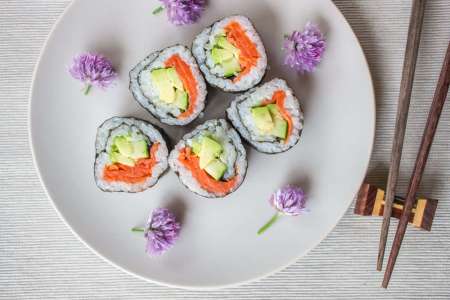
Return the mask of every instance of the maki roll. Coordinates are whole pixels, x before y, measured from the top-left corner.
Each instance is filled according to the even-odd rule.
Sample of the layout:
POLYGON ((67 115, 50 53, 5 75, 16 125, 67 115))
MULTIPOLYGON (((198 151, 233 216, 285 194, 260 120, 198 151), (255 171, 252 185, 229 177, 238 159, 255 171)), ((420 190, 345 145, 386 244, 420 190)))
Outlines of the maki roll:
POLYGON ((195 60, 192 56, 190 50, 184 46, 180 45, 176 45, 151 54, 130 71, 130 89, 136 101, 162 122, 171 125, 185 125, 191 122, 201 113, 205 106, 206 90, 206 85, 195 60))
POLYGON ((246 151, 242 144, 238 134, 224 119, 215 119, 206 122, 184 136, 171 152, 169 158, 169 164, 172 170, 178 175, 180 180, 189 190, 202 196, 211 198, 222 197, 234 191, 240 186, 244 179, 247 168, 246 151))
POLYGON ((107 120, 98 128, 95 145, 96 151, 96 156, 94 169, 94 173, 96 184, 101 190, 111 192, 140 192, 156 184, 159 178, 168 167, 168 149, 165 141, 159 131, 149 123, 138 119, 130 118, 113 117, 107 120))
POLYGON ((235 92, 248 90, 258 84, 264 76, 267 65, 267 58, 264 47, 260 38, 249 19, 243 16, 230 16, 218 21, 211 26, 202 31, 194 40, 192 50, 195 57, 208 83, 225 91, 235 92))
POLYGON ((237 97, 231 104, 227 111, 227 117, 245 140, 260 152, 269 153, 278 153, 286 151, 295 145, 299 140, 303 125, 303 113, 300 107, 298 99, 294 96, 293 91, 289 88, 284 80, 276 78, 237 97))

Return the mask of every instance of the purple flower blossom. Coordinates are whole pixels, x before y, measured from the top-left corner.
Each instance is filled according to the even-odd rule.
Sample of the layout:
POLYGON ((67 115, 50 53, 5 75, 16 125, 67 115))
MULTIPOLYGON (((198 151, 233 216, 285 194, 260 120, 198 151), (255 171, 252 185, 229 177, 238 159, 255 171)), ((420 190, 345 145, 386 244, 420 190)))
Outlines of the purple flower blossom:
POLYGON ((181 226, 176 220, 175 216, 168 209, 162 208, 156 208, 152 213, 147 223, 147 227, 145 232, 145 236, 147 240, 146 252, 151 255, 159 255, 163 253, 167 250, 172 247, 178 237, 181 226))
POLYGON ((313 72, 321 60, 326 47, 326 43, 323 35, 320 31, 317 25, 307 22, 304 32, 295 31, 289 36, 286 37, 284 41, 283 49, 286 50, 285 64, 302 74, 306 72, 313 72))
POLYGON ((269 201, 271 205, 281 213, 287 215, 293 216, 298 215, 306 211, 305 206, 306 199, 304 192, 301 188, 289 185, 277 190, 271 197, 269 201))
POLYGON ((164 5, 167 11, 167 15, 170 22, 175 25, 179 26, 183 25, 192 24, 196 22, 200 17, 205 8, 206 0, 160 0, 164 5))
POLYGON ((86 84, 85 90, 85 94, 87 94, 92 86, 95 86, 104 89, 111 85, 116 78, 117 74, 114 69, 110 60, 103 56, 98 54, 85 53, 76 56, 73 60, 73 62, 69 69, 69 71, 73 78, 77 79, 86 84))
POLYGON ((269 202, 277 211, 268 222, 263 225, 258 231, 258 234, 261 234, 274 224, 281 215, 296 216, 300 214, 309 211, 305 208, 306 198, 303 190, 299 187, 289 185, 279 189, 273 194, 269 200, 269 202))

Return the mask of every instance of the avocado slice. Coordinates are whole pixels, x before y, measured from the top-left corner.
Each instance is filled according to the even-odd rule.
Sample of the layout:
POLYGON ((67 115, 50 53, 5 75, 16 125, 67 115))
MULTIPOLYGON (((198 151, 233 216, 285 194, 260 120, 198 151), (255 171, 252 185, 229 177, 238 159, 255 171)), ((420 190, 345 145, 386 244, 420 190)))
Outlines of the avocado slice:
POLYGON ((217 35, 215 38, 215 43, 211 51, 211 58, 215 64, 221 65, 224 71, 224 77, 230 77, 241 71, 241 67, 239 63, 239 49, 237 48, 228 41, 225 35, 217 35))
POLYGON ((185 91, 178 89, 176 91, 176 98, 174 104, 180 109, 184 111, 187 109, 188 105, 188 95, 185 91))
POLYGON ((221 48, 227 50, 237 56, 238 56, 239 52, 239 49, 238 49, 227 40, 226 36, 220 35, 221 36, 217 36, 215 40, 215 45, 216 45, 221 48))
POLYGON ((170 81, 173 87, 174 87, 179 90, 183 90, 184 88, 183 83, 180 78, 175 68, 171 67, 166 69, 166 73, 167 77, 170 81))
POLYGON ((164 68, 157 68, 159 69, 155 69, 151 70, 150 75, 152 80, 155 84, 158 83, 158 84, 163 81, 166 81, 166 69, 164 68))
POLYGON ((116 162, 125 165, 133 167, 135 165, 135 161, 133 159, 121 154, 122 153, 116 152, 111 152, 110 154, 110 158, 111 162, 116 163, 116 162))
POLYGON ((287 135, 288 127, 288 122, 283 119, 275 119, 274 126, 273 130, 272 128, 271 134, 282 139, 286 139, 287 135))
POLYGON ((120 154, 119 152, 115 152, 111 151, 109 154, 109 158, 113 164, 114 163, 117 162, 118 158, 118 157, 120 154))
POLYGON ((232 51, 215 47, 211 50, 211 57, 215 64, 221 64, 222 62, 233 58, 234 56, 232 51))
POLYGON ((126 136, 120 135, 122 136, 116 136, 113 141, 113 144, 116 145, 117 148, 119 153, 126 156, 131 156, 133 153, 133 147, 131 143, 128 140, 126 136))
POLYGON ((135 166, 135 160, 148 157, 149 155, 147 142, 143 139, 132 141, 131 135, 120 135, 115 137, 109 153, 109 157, 112 163, 116 163, 117 162, 129 166, 135 166))
POLYGON ((129 156, 134 159, 147 158, 149 155, 148 150, 148 146, 146 141, 144 140, 139 140, 137 141, 132 143, 133 149, 133 153, 129 156))
POLYGON ((274 122, 274 126, 271 132, 271 134, 282 139, 286 139, 287 135, 288 128, 288 124, 286 120, 283 117, 279 110, 277 105, 275 104, 268 104, 267 106, 274 122))
POLYGON ((200 153, 199 155, 200 159, 199 165, 201 169, 204 169, 209 163, 220 155, 223 150, 223 147, 217 142, 211 138, 209 137, 203 137, 202 142, 200 153))
POLYGON ((173 103, 176 97, 174 88, 171 80, 168 75, 167 69, 162 68, 160 69, 155 69, 151 71, 151 79, 153 83, 156 87, 159 93, 159 98, 163 101, 167 103, 173 103))
POLYGON ((230 77, 235 75, 241 71, 241 69, 240 65, 238 61, 235 57, 231 57, 233 58, 223 61, 221 64, 223 68, 225 77, 230 77))
POLYGON ((281 113, 280 113, 277 105, 273 103, 269 104, 266 105, 266 106, 269 110, 270 114, 274 117, 278 117, 282 118, 282 117, 281 113))
POLYGON ((206 173, 207 173, 216 180, 220 180, 226 171, 227 170, 227 166, 222 162, 218 159, 213 159, 204 169, 206 173))
POLYGON ((270 133, 271 131, 274 127, 274 123, 271 115, 269 110, 267 106, 262 106, 258 107, 255 107, 251 109, 251 113, 256 126, 258 130, 262 133, 270 133))

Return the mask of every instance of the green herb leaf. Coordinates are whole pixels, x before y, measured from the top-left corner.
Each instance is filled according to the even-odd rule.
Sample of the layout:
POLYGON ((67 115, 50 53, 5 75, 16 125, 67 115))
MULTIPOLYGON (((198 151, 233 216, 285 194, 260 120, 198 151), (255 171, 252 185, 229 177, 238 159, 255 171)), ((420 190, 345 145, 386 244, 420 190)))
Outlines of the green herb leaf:
POLYGON ((160 13, 164 10, 164 7, 162 6, 161 6, 157 7, 157 8, 153 10, 152 14, 155 15, 159 14, 160 13))

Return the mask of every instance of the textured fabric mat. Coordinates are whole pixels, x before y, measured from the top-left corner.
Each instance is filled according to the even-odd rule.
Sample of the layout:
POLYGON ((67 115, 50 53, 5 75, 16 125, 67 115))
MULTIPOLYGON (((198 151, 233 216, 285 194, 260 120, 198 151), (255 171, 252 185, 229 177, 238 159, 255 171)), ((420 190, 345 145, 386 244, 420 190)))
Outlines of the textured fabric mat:
MULTIPOLYGON (((426 233, 412 229, 408 230, 388 291, 380 289, 382 274, 375 271, 376 260, 381 219, 354 216, 351 207, 335 229, 318 247, 286 269, 260 281, 235 288, 209 292, 193 292, 169 288, 145 282, 126 274, 103 261, 84 246, 58 217, 40 185, 30 154, 27 132, 28 96, 33 69, 44 41, 56 19, 68 4, 69 0, 0 0, 0 299, 239 299, 450 299, 450 102, 445 107, 420 192, 440 200, 432 232, 426 233)), ((385 184, 395 117, 396 106, 411 0, 335 0, 336 5, 340 8, 359 37, 371 67, 376 90, 378 115, 375 146, 367 181, 381 186, 385 184)), ((450 37, 450 0, 429 0, 428 4, 403 157, 399 189, 405 192, 440 69, 444 51, 450 37)), ((393 222, 390 238, 392 238, 397 222, 393 222)))

